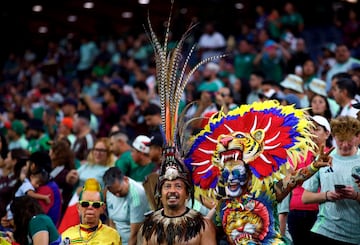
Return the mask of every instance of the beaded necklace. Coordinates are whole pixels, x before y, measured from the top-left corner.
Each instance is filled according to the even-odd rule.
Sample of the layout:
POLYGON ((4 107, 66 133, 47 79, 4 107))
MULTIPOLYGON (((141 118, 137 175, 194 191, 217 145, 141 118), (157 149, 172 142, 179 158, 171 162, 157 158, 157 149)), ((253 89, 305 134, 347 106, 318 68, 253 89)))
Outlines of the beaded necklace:
POLYGON ((97 226, 95 230, 91 232, 93 233, 91 234, 90 238, 86 239, 86 240, 82 237, 81 232, 81 227, 79 224, 79 230, 78 228, 80 240, 86 244, 88 244, 88 242, 92 240, 95 236, 97 232, 99 227, 97 226))

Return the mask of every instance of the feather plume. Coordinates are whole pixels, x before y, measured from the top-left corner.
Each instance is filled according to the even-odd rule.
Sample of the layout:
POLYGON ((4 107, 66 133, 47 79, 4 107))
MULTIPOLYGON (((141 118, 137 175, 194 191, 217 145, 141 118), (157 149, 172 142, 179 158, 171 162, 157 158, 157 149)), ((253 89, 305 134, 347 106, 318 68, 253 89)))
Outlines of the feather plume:
POLYGON ((183 58, 183 46, 185 41, 196 24, 191 23, 176 45, 174 49, 168 50, 168 46, 171 22, 172 18, 172 12, 174 1, 172 0, 170 12, 166 26, 165 34, 165 38, 162 46, 152 27, 149 15, 147 20, 148 24, 148 30, 146 32, 153 47, 156 63, 156 78, 158 83, 160 99, 162 123, 162 130, 164 133, 166 147, 167 146, 179 148, 178 140, 182 138, 177 136, 185 131, 177 127, 178 119, 178 109, 181 98, 186 85, 195 71, 202 65, 210 61, 224 57, 226 55, 221 55, 208 58, 201 61, 186 74, 186 70, 191 56, 195 49, 195 45, 192 47, 187 55, 183 58))

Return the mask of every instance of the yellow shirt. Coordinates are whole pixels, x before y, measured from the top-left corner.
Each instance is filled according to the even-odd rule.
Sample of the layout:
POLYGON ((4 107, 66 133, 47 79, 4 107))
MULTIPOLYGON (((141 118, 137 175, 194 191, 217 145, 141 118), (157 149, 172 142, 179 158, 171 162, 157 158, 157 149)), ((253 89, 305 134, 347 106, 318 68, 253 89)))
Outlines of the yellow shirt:
POLYGON ((120 236, 116 230, 108 226, 103 224, 99 221, 100 222, 97 229, 94 231, 90 231, 85 228, 84 229, 84 225, 79 225, 73 226, 69 228, 62 233, 62 237, 63 241, 70 239, 70 243, 64 243, 67 244, 76 244, 81 245, 79 244, 98 245, 120 245, 122 244, 120 236))

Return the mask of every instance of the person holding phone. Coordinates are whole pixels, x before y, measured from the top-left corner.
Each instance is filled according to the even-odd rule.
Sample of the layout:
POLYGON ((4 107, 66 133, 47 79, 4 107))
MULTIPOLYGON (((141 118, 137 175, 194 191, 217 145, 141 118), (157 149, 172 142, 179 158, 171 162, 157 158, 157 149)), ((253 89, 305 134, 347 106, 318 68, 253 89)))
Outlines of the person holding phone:
POLYGON ((331 120, 331 131, 336 143, 336 148, 330 155, 332 158, 332 167, 322 168, 313 176, 303 184, 304 192, 302 197, 303 203, 319 203, 319 212, 315 223, 311 230, 312 240, 313 244, 360 244, 360 194, 359 185, 356 184, 352 175, 352 169, 360 164, 360 152, 358 148, 358 143, 360 132, 360 121, 353 117, 345 116, 341 116, 331 120))

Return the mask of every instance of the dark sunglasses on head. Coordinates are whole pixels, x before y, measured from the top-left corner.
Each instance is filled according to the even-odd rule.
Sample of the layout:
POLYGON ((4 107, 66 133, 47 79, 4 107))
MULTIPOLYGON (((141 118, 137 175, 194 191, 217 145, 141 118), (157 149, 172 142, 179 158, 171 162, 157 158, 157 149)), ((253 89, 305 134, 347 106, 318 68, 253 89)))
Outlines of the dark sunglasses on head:
POLYGON ((94 201, 79 201, 80 205, 85 208, 89 207, 90 205, 95 208, 97 209, 101 207, 103 204, 104 206, 104 202, 98 201, 92 202, 94 201))

